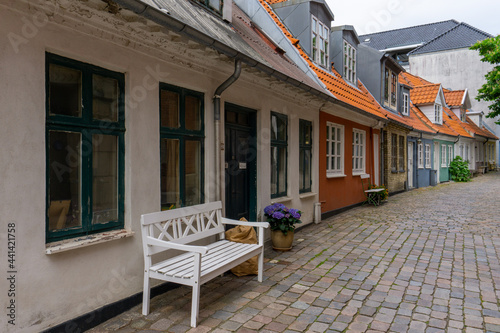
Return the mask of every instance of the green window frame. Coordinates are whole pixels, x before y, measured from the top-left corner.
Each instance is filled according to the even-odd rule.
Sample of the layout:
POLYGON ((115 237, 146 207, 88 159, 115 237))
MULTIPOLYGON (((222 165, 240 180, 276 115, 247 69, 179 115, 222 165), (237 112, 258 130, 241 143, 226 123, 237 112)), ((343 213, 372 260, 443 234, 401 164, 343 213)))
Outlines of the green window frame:
POLYGON ((46 52, 46 221, 46 243, 64 239, 78 237, 94 233, 124 228, 124 138, 125 130, 124 107, 125 78, 124 74, 46 52))
POLYGON ((288 139, 288 116, 274 112, 271 112, 271 198, 283 197, 287 195, 287 161, 288 139))
POLYGON ((160 82, 159 104, 160 122, 160 170, 161 176, 160 183, 161 209, 165 210, 177 207, 190 206, 203 203, 205 199, 204 190, 204 94, 199 92, 160 82))
POLYGON ((301 119, 299 121, 299 193, 304 193, 311 192, 312 182, 312 123, 313 122, 301 119))

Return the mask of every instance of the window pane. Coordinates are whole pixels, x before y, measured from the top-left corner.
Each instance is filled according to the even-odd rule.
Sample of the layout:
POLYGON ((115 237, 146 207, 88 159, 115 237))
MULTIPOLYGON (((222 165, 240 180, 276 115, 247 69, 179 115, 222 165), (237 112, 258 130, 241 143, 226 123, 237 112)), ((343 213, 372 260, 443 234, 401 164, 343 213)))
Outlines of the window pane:
POLYGON ((118 137, 110 135, 104 135, 98 134, 92 136, 93 152, 92 158, 93 172, 93 209, 92 224, 95 224, 118 220, 118 137))
POLYGON ((202 203, 201 202, 201 141, 196 141, 186 140, 185 145, 185 166, 184 170, 185 174, 185 206, 190 206, 202 203))
POLYGON ((118 81, 114 79, 104 77, 97 75, 93 75, 93 118, 99 120, 118 121, 118 81))
POLYGON ((81 167, 81 134, 79 133, 56 131, 49 131, 49 183, 49 230, 51 231, 74 227, 81 227, 81 167))
POLYGON ((272 140, 276 140, 285 141, 286 139, 286 121, 282 118, 275 115, 272 115, 271 121, 272 133, 272 140))
POLYGON ((161 114, 161 126, 164 127, 177 128, 180 126, 179 121, 179 94, 175 92, 164 90, 162 89, 160 98, 161 100, 160 110, 161 114))
POLYGON ((179 165, 179 140, 175 139, 161 139, 161 203, 162 209, 167 209, 171 207, 181 207, 180 198, 180 188, 179 165))
POLYGON ((222 0, 209 0, 209 6, 214 9, 218 11, 222 10, 221 9, 221 4, 222 0))
POLYGON ((300 150, 299 153, 299 176, 300 174, 299 183, 299 191, 303 191, 304 190, 306 186, 305 183, 305 179, 306 175, 304 173, 306 160, 305 162, 305 150, 300 150))
POLYGON ((340 155, 341 153, 341 144, 339 141, 337 144, 337 155, 340 155))
POLYGON ((278 182, 278 148, 276 147, 271 147, 271 194, 273 195, 278 193, 277 180, 278 182))
POLYGON ((185 128, 188 130, 201 130, 201 122, 200 115, 201 103, 200 99, 192 96, 186 96, 185 101, 185 128))
POLYGON ((303 159, 304 163, 304 189, 309 189, 311 185, 311 151, 309 150, 305 150, 303 159))
POLYGON ((279 151, 279 189, 278 187, 279 192, 284 194, 286 191, 286 149, 284 148, 280 148, 279 151))
POLYGON ((52 64, 49 64, 49 115, 62 115, 76 117, 81 117, 82 113, 82 76, 81 71, 68 68, 52 64))

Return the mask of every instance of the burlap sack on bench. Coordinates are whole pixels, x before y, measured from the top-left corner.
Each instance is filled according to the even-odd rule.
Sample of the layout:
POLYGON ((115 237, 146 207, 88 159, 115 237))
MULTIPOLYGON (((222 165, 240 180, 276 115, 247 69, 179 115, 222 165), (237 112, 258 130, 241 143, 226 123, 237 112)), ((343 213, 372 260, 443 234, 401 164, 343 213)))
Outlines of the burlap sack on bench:
MULTIPOLYGON (((231 229, 230 229, 225 232, 225 236, 227 240, 240 243, 251 244, 257 244, 257 236, 255 231, 253 227, 247 226, 237 226, 231 229)), ((258 274, 258 256, 256 256, 231 269, 231 272, 237 276, 256 275, 258 274)), ((241 218, 240 221, 248 221, 244 218, 241 218)))

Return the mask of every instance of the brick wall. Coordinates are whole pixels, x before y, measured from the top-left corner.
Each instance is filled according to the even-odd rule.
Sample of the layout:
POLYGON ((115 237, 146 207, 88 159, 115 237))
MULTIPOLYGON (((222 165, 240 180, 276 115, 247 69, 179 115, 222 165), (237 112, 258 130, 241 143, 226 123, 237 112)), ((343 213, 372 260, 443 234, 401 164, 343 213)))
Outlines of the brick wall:
POLYGON ((384 182, 390 193, 393 192, 397 192, 405 190, 405 184, 407 180, 407 135, 409 131, 403 127, 393 124, 389 124, 384 130, 384 143, 383 147, 384 153, 384 182), (392 134, 397 134, 397 152, 398 156, 397 163, 397 169, 394 171, 391 164, 393 151, 392 148, 392 134), (400 136, 404 136, 404 144, 403 146, 404 150, 403 167, 400 166, 399 159, 399 155, 400 151, 399 146, 400 141, 399 140, 400 136))

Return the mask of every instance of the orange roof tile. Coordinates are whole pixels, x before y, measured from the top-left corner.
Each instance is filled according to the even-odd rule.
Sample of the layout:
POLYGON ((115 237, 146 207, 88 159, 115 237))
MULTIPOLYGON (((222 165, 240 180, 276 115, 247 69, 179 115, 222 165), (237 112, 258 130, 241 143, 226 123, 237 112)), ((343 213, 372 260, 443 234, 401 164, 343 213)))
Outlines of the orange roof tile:
POLYGON ((466 119, 467 121, 468 122, 464 123, 465 127, 473 133, 477 135, 482 136, 487 138, 498 139, 498 138, 489 131, 487 129, 478 127, 467 115, 466 119))
POLYGON ((421 111, 421 110, 411 103, 410 106, 410 113, 408 119, 409 124, 415 129, 415 130, 424 132, 433 133, 433 134, 437 133, 437 130, 433 128, 432 124, 429 120, 421 111))
POLYGON ((402 83, 407 85, 411 87, 415 87, 425 85, 433 84, 433 83, 415 75, 413 75, 407 72, 401 72, 399 75, 399 81, 402 83))
POLYGON ((333 95, 335 97, 339 100, 355 107, 368 113, 382 118, 386 118, 382 108, 379 104, 368 92, 358 88, 346 82, 338 72, 334 69, 330 72, 317 66, 304 51, 286 27, 280 20, 269 5, 270 0, 259 0, 259 1, 285 35, 296 48, 300 54, 306 61, 311 69, 314 70, 320 80, 333 95))
POLYGON ((443 119, 445 123, 459 135, 463 137, 471 138, 473 137, 466 128, 465 123, 461 122, 460 120, 449 108, 443 107, 443 113, 444 111, 443 119))
POLYGON ((411 100, 415 105, 428 104, 434 103, 436 99, 438 92, 439 92, 440 84, 430 84, 414 87, 410 92, 410 96, 411 100))
POLYGON ((460 106, 462 103, 465 92, 465 90, 456 90, 452 91, 445 89, 443 89, 444 94, 447 105, 452 106, 460 106))

